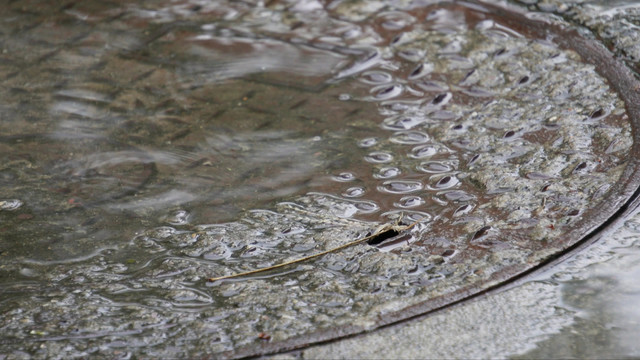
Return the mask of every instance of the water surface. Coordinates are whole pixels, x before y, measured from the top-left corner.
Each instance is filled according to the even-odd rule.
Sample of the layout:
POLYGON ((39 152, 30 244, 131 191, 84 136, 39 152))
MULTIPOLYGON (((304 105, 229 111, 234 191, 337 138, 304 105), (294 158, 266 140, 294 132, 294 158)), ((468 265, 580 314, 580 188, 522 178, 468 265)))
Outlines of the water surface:
POLYGON ((2 351, 11 356, 203 356, 348 324, 370 329, 378 316, 447 293, 456 288, 486 282, 506 266, 535 263, 559 248, 550 245, 605 197, 626 166, 632 141, 625 106, 600 76, 574 52, 501 22, 482 7, 429 3, 422 6, 318 2, 284 3, 219 2, 214 5, 186 2, 83 2, 67 6, 9 3, 0 23, 2 37, 0 126, 1 248, 2 351), (420 223, 409 234, 376 247, 362 246, 277 273, 244 280, 209 283, 206 278, 262 267, 322 250, 369 234, 382 222, 401 220, 420 223))

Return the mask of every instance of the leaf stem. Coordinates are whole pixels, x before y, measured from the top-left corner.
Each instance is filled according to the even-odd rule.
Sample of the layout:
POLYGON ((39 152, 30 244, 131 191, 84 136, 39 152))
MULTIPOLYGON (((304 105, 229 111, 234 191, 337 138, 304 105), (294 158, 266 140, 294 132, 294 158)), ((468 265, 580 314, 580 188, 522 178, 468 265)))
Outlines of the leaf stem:
POLYGON ((321 252, 297 259, 270 266, 249 271, 228 275, 217 277, 213 277, 208 279, 209 282, 213 282, 221 280, 236 278, 269 271, 280 268, 307 261, 331 253, 362 243, 382 235, 390 231, 394 231, 399 232, 408 230, 412 228, 421 221, 418 220, 409 225, 399 225, 400 218, 395 224, 388 223, 379 227, 373 234, 321 252))

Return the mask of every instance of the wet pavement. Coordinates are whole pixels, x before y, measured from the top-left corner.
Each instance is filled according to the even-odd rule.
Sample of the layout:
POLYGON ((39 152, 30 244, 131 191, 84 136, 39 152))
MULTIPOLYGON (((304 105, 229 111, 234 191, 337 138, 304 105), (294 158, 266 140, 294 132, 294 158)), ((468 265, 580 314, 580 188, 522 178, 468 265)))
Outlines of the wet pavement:
MULTIPOLYGON (((366 331, 427 312, 490 289, 560 254, 609 219, 635 191, 638 181, 633 125, 638 109, 624 105, 636 96, 632 74, 622 64, 636 69, 633 28, 627 26, 636 8, 622 3, 528 2, 524 15, 504 13, 488 4, 444 2, 216 2, 88 2, 51 5, 34 1, 2 3, 0 73, 3 83, 0 107, 0 256, 0 356, 8 358, 96 356, 207 357, 260 355, 366 331), (372 234, 381 224, 401 221, 413 228, 377 244, 360 244, 306 263, 248 277, 211 282, 206 279, 257 269, 316 253, 372 234), (618 58, 597 46, 602 40, 618 58)), ((425 318, 284 356, 323 357, 468 357, 633 356, 638 352, 631 340, 640 330, 633 316, 634 285, 623 269, 635 269, 638 219, 632 218, 618 231, 514 287, 440 311, 425 318)))

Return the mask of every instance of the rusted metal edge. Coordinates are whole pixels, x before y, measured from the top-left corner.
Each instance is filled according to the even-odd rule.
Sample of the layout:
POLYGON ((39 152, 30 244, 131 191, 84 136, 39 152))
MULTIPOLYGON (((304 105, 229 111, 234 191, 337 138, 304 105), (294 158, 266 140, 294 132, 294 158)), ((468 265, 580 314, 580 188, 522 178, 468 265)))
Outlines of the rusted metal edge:
POLYGON ((491 12, 491 16, 505 24, 520 29, 524 27, 536 38, 552 40, 562 48, 573 50, 581 56, 585 62, 594 65, 597 72, 607 80, 609 84, 624 102, 631 126, 634 142, 630 152, 627 165, 617 183, 613 185, 605 199, 597 206, 586 211, 581 219, 568 228, 564 235, 554 240, 550 245, 560 250, 536 264, 525 264, 511 266, 493 274, 488 281, 466 287, 445 295, 439 296, 388 314, 380 315, 373 326, 366 328, 354 325, 338 326, 300 335, 283 341, 248 345, 225 353, 214 355, 218 357, 241 359, 286 352, 358 335, 441 310, 504 287, 513 282, 558 262, 559 259, 564 259, 568 251, 581 249, 596 241, 611 228, 619 224, 621 215, 627 215, 640 206, 640 82, 636 80, 631 70, 600 43, 583 37, 575 29, 568 30, 559 25, 531 19, 514 7, 508 8, 479 1, 466 1, 465 3, 483 7, 491 12))

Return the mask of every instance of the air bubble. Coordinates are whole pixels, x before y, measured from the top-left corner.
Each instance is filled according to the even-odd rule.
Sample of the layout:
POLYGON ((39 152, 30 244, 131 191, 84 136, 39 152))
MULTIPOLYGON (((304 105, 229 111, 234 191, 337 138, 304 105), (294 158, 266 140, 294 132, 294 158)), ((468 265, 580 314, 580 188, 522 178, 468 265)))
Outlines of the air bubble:
POLYGON ((358 27, 354 27, 352 28, 347 30, 342 33, 342 37, 345 39, 352 39, 356 38, 362 34, 362 32, 360 28, 358 27))
POLYGON ((425 161, 427 162, 423 162, 418 166, 418 170, 429 173, 442 173, 452 171, 454 168, 451 166, 442 162, 436 161, 425 161))
POLYGON ((381 24, 384 29, 389 30, 400 30, 408 26, 416 20, 411 16, 406 13, 402 12, 389 12, 387 13, 380 14, 380 18, 383 19, 381 24))
POLYGON ((361 201, 354 204, 356 208, 357 208, 359 212, 367 214, 372 213, 379 211, 380 207, 374 202, 368 201, 361 201))
POLYGON ((378 142, 379 141, 375 138, 366 138, 362 140, 358 143, 358 145, 359 147, 366 148, 376 145, 378 142))
POLYGON ((425 122, 425 118, 413 117, 392 117, 394 118, 389 118, 385 120, 382 126, 384 129, 391 130, 408 130, 412 128, 425 122))
POLYGON ((216 260, 229 259, 232 255, 232 251, 223 243, 216 243, 213 248, 208 251, 202 255, 204 259, 209 260, 216 260))
POLYGON ((342 194, 342 195, 349 198, 358 197, 362 196, 365 192, 365 189, 361 187, 352 187, 344 191, 342 194))
POLYGON ((263 249, 254 245, 246 245, 244 249, 240 251, 239 257, 242 258, 249 258, 253 257, 262 256, 266 253, 265 249, 263 249))
POLYGON ((410 73, 409 77, 410 79, 413 78, 417 77, 423 70, 424 66, 424 64, 420 64, 410 73))
POLYGON ((406 49, 398 52, 398 56, 399 56, 404 59, 413 62, 417 62, 421 60, 424 56, 424 51, 423 51, 416 49, 406 49))
POLYGON ((411 145, 424 144, 429 140, 429 136, 425 133, 417 131, 406 131, 402 132, 398 132, 393 135, 390 139, 391 142, 401 144, 411 145))
POLYGON ((414 181, 404 180, 406 181, 399 180, 394 181, 388 181, 382 184, 384 185, 377 187, 380 191, 389 193, 398 194, 405 194, 415 192, 423 189, 422 183, 418 181, 414 181))
POLYGON ((442 58, 448 60, 447 66, 448 70, 452 71, 461 70, 465 70, 473 68, 475 65, 472 60, 459 55, 453 54, 442 55, 442 58))
POLYGON ((393 98, 401 94, 403 90, 401 85, 393 85, 389 86, 385 85, 381 87, 376 87, 371 90, 375 93, 375 99, 380 100, 385 100, 393 98))
POLYGON ((429 117, 435 120, 452 120, 457 118, 456 114, 450 111, 446 110, 437 110, 429 114, 429 117))
POLYGON ((479 147, 479 146, 475 140, 468 138, 459 138, 459 139, 452 141, 451 140, 451 145, 468 151, 476 151, 479 147))
POLYGON ((366 156, 365 157, 365 161, 372 163, 387 163, 393 160, 393 155, 390 154, 385 152, 373 152, 366 156))
POLYGON ((387 179, 395 177, 400 175, 402 171, 398 168, 394 167, 386 167, 381 169, 380 169, 378 173, 373 175, 375 177, 373 178, 382 179, 387 179))
POLYGON ((475 197, 461 190, 451 190, 453 191, 448 191, 443 193, 444 196, 447 200, 452 201, 467 202, 475 199, 475 197))
POLYGON ((419 206, 425 204, 425 200, 420 197, 416 196, 406 196, 401 198, 399 202, 394 203, 395 207, 406 208, 410 208, 419 206))
POLYGON ((472 240, 476 240, 484 237, 488 235, 488 232, 492 229, 491 226, 484 226, 475 232, 471 239, 472 240))
POLYGON ((387 84, 393 81, 393 77, 389 74, 385 72, 379 71, 366 71, 361 75, 360 81, 368 84, 375 85, 387 84))
POLYGON ((381 58, 381 54, 376 50, 372 49, 362 60, 355 63, 351 66, 341 71, 336 77, 338 79, 347 77, 358 73, 366 70, 374 66, 380 62, 381 58))
POLYGON ((537 172, 529 172, 527 173, 526 173, 525 177, 532 180, 545 180, 552 179, 553 177, 543 173, 537 172))
POLYGON ((449 257, 453 255, 454 253, 455 255, 455 250, 453 249, 447 249, 440 255, 443 257, 449 257))
POLYGON ((458 185, 459 184, 459 180, 454 176, 446 175, 447 176, 440 177, 437 181, 433 186, 430 186, 430 189, 437 190, 449 189, 458 185))
POLYGON ((473 69, 469 71, 468 70, 467 74, 466 74, 461 82, 462 83, 470 77, 476 72, 476 69, 473 69))
POLYGON ((413 223, 418 221, 423 222, 427 222, 431 220, 433 216, 428 213, 420 211, 410 210, 393 210, 384 213, 380 216, 387 218, 391 220, 396 221, 401 219, 405 224, 409 223, 413 223))
POLYGON ((435 67, 431 64, 430 64, 423 63, 419 65, 409 74, 408 78, 409 80, 413 80, 421 78, 427 75, 433 71, 435 67))
POLYGON ((430 144, 425 145, 414 147, 409 155, 409 157, 416 159, 424 158, 429 157, 434 155, 446 151, 441 146, 430 144))
POLYGON ((436 95, 432 101, 432 104, 436 105, 440 105, 445 104, 451 99, 452 95, 451 93, 443 93, 436 95))
POLYGON ((344 269, 347 265, 348 264, 346 260, 343 257, 339 256, 340 257, 330 258, 324 260, 324 264, 329 270, 336 271, 340 271, 344 269))
POLYGON ((581 163, 577 165, 574 169, 574 172, 578 172, 586 168, 587 167, 587 163, 585 162, 581 162, 581 163))
POLYGON ((289 227, 285 229, 280 232, 284 235, 295 235, 303 233, 307 230, 306 229, 303 225, 298 224, 294 224, 289 227))
POLYGON ((298 242, 293 246, 292 250, 296 252, 306 252, 316 247, 316 242, 312 239, 310 238, 306 241, 302 242, 298 242))
POLYGON ((467 214, 471 212, 474 208, 474 205, 470 204, 466 204, 459 207, 454 211, 453 216, 456 217, 462 216, 467 214))
POLYGON ((355 180, 356 178, 354 174, 348 172, 344 172, 337 175, 332 176, 332 178, 334 181, 343 182, 349 182, 355 180))

